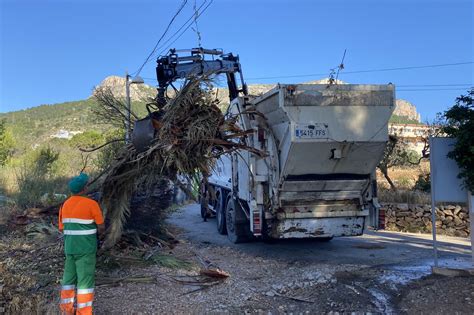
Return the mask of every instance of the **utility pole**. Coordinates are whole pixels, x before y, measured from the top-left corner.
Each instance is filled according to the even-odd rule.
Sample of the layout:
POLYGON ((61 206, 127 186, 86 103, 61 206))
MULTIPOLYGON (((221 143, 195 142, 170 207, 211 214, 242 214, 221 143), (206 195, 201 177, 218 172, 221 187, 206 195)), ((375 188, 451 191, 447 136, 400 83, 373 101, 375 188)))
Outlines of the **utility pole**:
POLYGON ((125 78, 126 98, 127 112, 125 124, 126 130, 125 138, 125 142, 126 144, 130 143, 130 138, 131 126, 130 128, 131 120, 131 109, 130 90, 130 86, 129 77, 128 71, 126 71, 125 78))
POLYGON ((130 85, 133 84, 144 84, 144 80, 139 76, 134 77, 132 80, 130 80, 131 76, 129 75, 127 71, 126 72, 125 77, 126 99, 127 113, 125 123, 126 130, 125 139, 125 143, 128 144, 131 142, 131 104, 130 89, 130 85))

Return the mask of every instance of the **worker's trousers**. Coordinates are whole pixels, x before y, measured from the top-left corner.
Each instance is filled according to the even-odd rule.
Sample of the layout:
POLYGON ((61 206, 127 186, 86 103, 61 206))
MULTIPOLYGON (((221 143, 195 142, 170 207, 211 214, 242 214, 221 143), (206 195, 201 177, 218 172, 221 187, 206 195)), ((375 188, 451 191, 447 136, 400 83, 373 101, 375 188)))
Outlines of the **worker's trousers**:
POLYGON ((92 305, 94 294, 96 257, 96 253, 90 253, 92 254, 72 255, 66 254, 64 273, 62 281, 61 296, 60 309, 63 314, 74 314, 75 292, 77 288, 77 298, 76 305, 77 309, 76 314, 92 314, 92 305))

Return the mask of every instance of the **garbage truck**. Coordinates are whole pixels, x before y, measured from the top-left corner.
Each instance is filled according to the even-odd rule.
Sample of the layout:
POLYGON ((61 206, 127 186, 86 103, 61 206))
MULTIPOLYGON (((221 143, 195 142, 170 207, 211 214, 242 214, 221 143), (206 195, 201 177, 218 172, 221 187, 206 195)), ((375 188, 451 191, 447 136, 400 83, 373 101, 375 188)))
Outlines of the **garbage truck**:
POLYGON ((383 155, 388 138, 388 122, 394 108, 394 85, 374 85, 281 84, 257 98, 238 97, 232 101, 226 115, 238 115, 243 129, 253 129, 254 133, 247 138, 247 145, 268 153, 264 158, 247 151, 236 152, 219 159, 214 171, 208 180, 212 197, 208 205, 216 214, 218 232, 226 234, 232 242, 242 242, 257 236, 268 239, 295 238, 320 238, 328 240, 335 236, 350 236, 361 235, 368 224, 377 227, 378 208, 375 170, 383 155))
POLYGON ((294 238, 317 238, 325 240, 340 236, 360 236, 368 226, 377 227, 379 205, 377 199, 376 168, 383 156, 388 138, 388 123, 395 106, 395 85, 332 84, 279 84, 261 96, 249 96, 243 78, 238 56, 224 55, 219 50, 191 49, 191 56, 179 57, 176 50, 158 61, 157 74, 162 93, 169 82, 189 75, 200 75, 210 71, 227 74, 230 102, 225 116, 236 118, 242 130, 252 130, 245 138, 245 144, 265 154, 259 155, 247 150, 237 151, 222 156, 217 160, 213 173, 203 180, 201 187, 201 215, 205 218, 212 214, 216 217, 218 233, 226 234, 231 242, 237 243, 259 238, 266 240, 294 238), (212 60, 204 60, 203 54, 213 54, 212 60), (241 86, 237 86, 236 73, 240 74, 241 86))

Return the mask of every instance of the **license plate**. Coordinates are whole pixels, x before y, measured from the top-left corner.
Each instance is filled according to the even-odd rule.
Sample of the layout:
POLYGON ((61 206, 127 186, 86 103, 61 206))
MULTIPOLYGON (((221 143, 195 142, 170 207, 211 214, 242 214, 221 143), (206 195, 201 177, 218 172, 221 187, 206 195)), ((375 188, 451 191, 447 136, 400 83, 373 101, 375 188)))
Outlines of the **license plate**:
POLYGON ((327 127, 326 125, 317 123, 319 124, 299 124, 295 125, 295 136, 296 138, 305 139, 318 139, 327 138, 328 136, 328 132, 327 127))

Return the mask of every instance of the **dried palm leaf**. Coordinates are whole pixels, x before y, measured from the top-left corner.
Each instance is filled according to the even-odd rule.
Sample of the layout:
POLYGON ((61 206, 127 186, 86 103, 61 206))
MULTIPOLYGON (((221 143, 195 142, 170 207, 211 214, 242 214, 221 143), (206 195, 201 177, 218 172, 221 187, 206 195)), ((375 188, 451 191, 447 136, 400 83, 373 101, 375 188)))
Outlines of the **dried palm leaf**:
POLYGON ((242 138, 250 132, 242 130, 237 124, 237 118, 233 117, 226 120, 218 107, 218 102, 213 96, 212 87, 208 79, 192 79, 187 82, 174 98, 170 99, 164 108, 159 123, 160 127, 154 141, 145 152, 139 153, 130 145, 125 147, 107 173, 102 185, 102 203, 109 226, 104 247, 109 248, 115 244, 121 236, 124 224, 130 215, 130 200, 133 192, 137 186, 151 181, 157 174, 174 180, 178 174, 193 176, 197 172, 209 174, 213 168, 217 157, 222 154, 238 150, 247 150, 255 154, 262 155, 263 153, 251 147, 246 146, 242 138))

